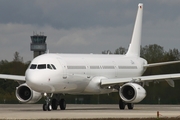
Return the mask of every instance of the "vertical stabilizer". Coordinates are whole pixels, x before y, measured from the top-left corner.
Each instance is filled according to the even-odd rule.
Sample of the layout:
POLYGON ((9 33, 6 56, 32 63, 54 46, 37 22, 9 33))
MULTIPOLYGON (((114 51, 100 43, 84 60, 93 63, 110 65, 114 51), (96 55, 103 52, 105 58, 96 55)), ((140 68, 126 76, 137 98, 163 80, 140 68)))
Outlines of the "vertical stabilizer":
POLYGON ((129 48, 126 54, 128 56, 140 56, 140 50, 141 40, 142 24, 143 8, 143 4, 141 3, 138 4, 138 9, 135 23, 133 32, 131 42, 129 46, 129 48))

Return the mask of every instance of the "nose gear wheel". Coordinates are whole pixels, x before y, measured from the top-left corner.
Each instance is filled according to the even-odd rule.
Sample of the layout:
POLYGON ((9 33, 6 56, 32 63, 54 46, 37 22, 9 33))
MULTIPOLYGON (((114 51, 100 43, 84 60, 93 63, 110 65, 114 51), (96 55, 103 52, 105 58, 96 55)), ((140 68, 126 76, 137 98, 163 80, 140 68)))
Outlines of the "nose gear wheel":
POLYGON ((46 111, 57 110, 59 104, 61 110, 65 110, 66 108, 66 103, 64 99, 60 99, 54 98, 52 99, 53 94, 45 94, 47 93, 44 94, 45 98, 45 103, 43 105, 43 111, 46 111))

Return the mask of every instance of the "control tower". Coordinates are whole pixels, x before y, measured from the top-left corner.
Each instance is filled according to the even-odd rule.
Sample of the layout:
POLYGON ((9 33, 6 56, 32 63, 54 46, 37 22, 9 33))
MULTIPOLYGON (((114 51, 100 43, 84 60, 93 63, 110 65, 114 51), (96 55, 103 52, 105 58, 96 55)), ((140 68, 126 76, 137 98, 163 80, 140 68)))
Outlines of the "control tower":
POLYGON ((47 49, 47 47, 46 40, 47 36, 44 36, 40 31, 40 34, 36 34, 32 36, 31 35, 31 40, 32 42, 30 46, 31 51, 34 51, 34 56, 33 54, 34 58, 40 55, 45 53, 47 49))

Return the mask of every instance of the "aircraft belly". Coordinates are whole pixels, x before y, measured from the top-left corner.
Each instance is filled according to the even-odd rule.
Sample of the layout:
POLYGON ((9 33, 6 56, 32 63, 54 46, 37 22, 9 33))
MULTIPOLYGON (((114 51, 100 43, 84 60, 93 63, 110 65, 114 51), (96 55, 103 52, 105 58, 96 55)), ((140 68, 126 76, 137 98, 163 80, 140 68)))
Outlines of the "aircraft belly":
POLYGON ((84 78, 79 79, 81 78, 76 79, 72 78, 74 79, 69 78, 68 79, 60 80, 62 81, 54 85, 55 91, 58 93, 81 93, 85 88, 88 84, 89 82, 90 81, 84 78))

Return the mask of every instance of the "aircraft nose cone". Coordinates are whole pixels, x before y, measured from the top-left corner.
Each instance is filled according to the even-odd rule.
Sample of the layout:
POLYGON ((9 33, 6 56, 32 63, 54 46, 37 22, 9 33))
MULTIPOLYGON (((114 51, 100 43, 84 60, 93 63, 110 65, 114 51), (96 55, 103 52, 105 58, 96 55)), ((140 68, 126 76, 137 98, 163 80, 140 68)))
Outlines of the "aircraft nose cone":
POLYGON ((38 84, 37 77, 36 75, 29 72, 27 72, 26 75, 26 82, 30 87, 33 86, 35 85, 33 84, 38 84))
POLYGON ((46 80, 46 75, 43 76, 43 73, 38 71, 32 71, 30 70, 26 72, 26 82, 29 87, 33 90, 37 91, 38 92, 44 93, 45 92, 51 92, 52 90, 51 85, 48 84, 46 80))
POLYGON ((28 71, 26 73, 26 82, 29 87, 36 91, 39 91, 40 86, 42 86, 42 83, 40 77, 39 79, 40 75, 39 77, 36 72, 34 72, 30 71, 32 72, 28 71))

